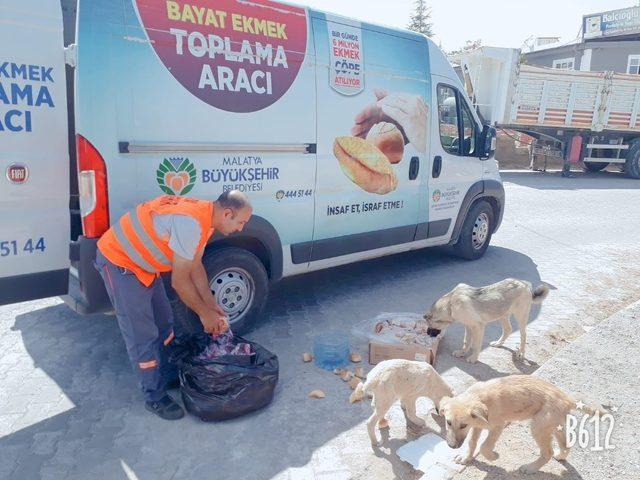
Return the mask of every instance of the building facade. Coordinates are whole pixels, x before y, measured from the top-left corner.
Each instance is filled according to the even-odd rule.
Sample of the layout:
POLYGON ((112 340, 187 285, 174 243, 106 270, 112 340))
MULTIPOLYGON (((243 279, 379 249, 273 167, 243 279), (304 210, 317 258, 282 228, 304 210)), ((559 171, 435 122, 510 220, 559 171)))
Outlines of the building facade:
POLYGON ((580 42, 554 47, 547 45, 541 49, 524 53, 524 60, 527 64, 553 68, 587 71, 614 71, 618 73, 640 74, 640 7, 629 8, 594 14, 584 15, 582 22, 582 34, 580 42))

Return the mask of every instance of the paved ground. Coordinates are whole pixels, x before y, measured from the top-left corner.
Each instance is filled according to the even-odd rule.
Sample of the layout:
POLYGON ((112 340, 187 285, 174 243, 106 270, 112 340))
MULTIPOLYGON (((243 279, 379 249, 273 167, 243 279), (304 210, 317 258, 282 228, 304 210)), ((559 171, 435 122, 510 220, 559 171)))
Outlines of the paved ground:
MULTIPOLYGON (((408 439, 399 407, 392 408, 391 429, 377 455, 369 447, 363 423, 371 408, 365 403, 348 405, 349 389, 341 380, 299 360, 302 352, 311 348, 314 335, 333 327, 345 328, 384 311, 420 311, 458 282, 482 285, 513 275, 536 283, 544 279, 556 288, 542 307, 532 312, 526 363, 513 362, 512 351, 518 340, 517 330, 502 350, 486 346, 499 335, 498 328, 489 328, 479 363, 472 366, 450 355, 461 341, 462 330, 454 326, 446 335, 436 365, 458 390, 474 381, 515 372, 531 373, 590 328, 640 297, 640 250, 637 245, 640 222, 640 183, 612 173, 564 180, 555 174, 505 173, 507 208, 503 225, 483 260, 471 263, 452 258, 439 251, 418 251, 317 273, 282 282, 273 292, 262 325, 249 336, 280 355, 281 377, 274 403, 263 411, 229 422, 208 425, 191 418, 167 424, 144 411, 114 320, 108 317, 77 317, 56 299, 0 307, 0 478, 29 479, 43 478, 216 479, 394 478, 417 479, 421 474, 396 458, 394 451, 408 439), (309 400, 306 393, 318 387, 328 392, 325 400, 309 400)), ((580 462, 546 466, 544 479, 612 478, 585 474, 601 459, 578 456, 580 462)), ((419 411, 436 431, 441 427, 428 412, 427 400, 419 402, 419 411)), ((619 377, 638 371, 637 351, 627 353, 637 366, 615 371, 619 377)), ((566 382, 574 391, 588 393, 592 387, 586 379, 580 383, 566 382)), ((493 478, 479 461, 462 475, 485 470, 479 478, 493 478)), ((621 377, 617 385, 634 386, 621 377)))
MULTIPOLYGON (((550 461, 535 478, 546 480, 560 478, 590 480, 612 479, 619 480, 640 479, 640 352, 637 347, 637 325, 640 318, 640 301, 613 315, 563 349, 534 373, 551 381, 588 404, 602 403, 611 413, 602 417, 596 430, 595 420, 578 412, 573 413, 574 423, 566 433, 569 439, 573 438, 575 443, 567 462, 550 461)), ((537 453, 528 425, 518 424, 506 429, 496 449, 501 457, 494 462, 487 462, 481 455, 455 480, 524 480, 532 477, 518 472, 518 466, 535 460, 537 453)))

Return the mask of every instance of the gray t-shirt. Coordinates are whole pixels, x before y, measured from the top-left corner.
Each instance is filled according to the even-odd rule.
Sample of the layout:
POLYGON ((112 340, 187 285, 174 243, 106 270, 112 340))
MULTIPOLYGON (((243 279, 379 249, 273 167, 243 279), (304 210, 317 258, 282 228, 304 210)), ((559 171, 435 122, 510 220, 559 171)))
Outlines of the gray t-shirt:
POLYGON ((170 249, 179 256, 188 260, 193 260, 196 254, 201 235, 201 229, 199 223, 193 218, 185 215, 167 214, 165 215, 155 215, 153 218, 153 225, 156 232, 159 237, 168 242, 170 249))

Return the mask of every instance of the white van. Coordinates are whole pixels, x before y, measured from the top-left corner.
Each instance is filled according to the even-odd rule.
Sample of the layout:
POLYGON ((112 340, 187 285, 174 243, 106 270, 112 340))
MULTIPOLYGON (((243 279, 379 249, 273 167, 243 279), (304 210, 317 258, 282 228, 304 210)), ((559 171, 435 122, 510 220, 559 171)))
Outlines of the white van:
MULTIPOLYGON (((125 212, 144 200, 163 194, 213 199, 226 189, 246 191, 254 206, 254 216, 240 235, 213 238, 203 258, 213 290, 228 313, 234 330, 242 330, 255 320, 266 299, 269 285, 284 277, 389 254, 436 245, 453 245, 462 257, 474 259, 483 255, 503 216, 504 193, 493 152, 495 130, 481 124, 453 68, 432 41, 416 33, 377 26, 301 7, 269 1, 137 0, 78 0, 74 45, 63 49, 63 18, 60 0, 0 0, 0 167, 4 174, 0 180, 0 304, 62 294, 75 311, 86 313, 111 311, 101 279, 93 266, 97 239, 125 212), (68 171, 76 164, 77 176, 68 171)), ((75 2, 62 0, 66 18, 74 17, 75 2)), ((192 315, 176 300, 178 321, 192 315)))

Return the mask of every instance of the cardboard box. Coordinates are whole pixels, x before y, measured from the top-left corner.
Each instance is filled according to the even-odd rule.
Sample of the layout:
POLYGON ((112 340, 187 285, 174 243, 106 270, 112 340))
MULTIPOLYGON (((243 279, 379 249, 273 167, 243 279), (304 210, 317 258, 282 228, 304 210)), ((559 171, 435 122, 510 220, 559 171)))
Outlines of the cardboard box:
POLYGON ((372 341, 369 342, 369 363, 373 365, 389 359, 403 359, 428 362, 433 365, 434 364, 438 348, 442 335, 441 334, 434 338, 430 347, 425 347, 421 345, 416 345, 380 343, 372 341))

